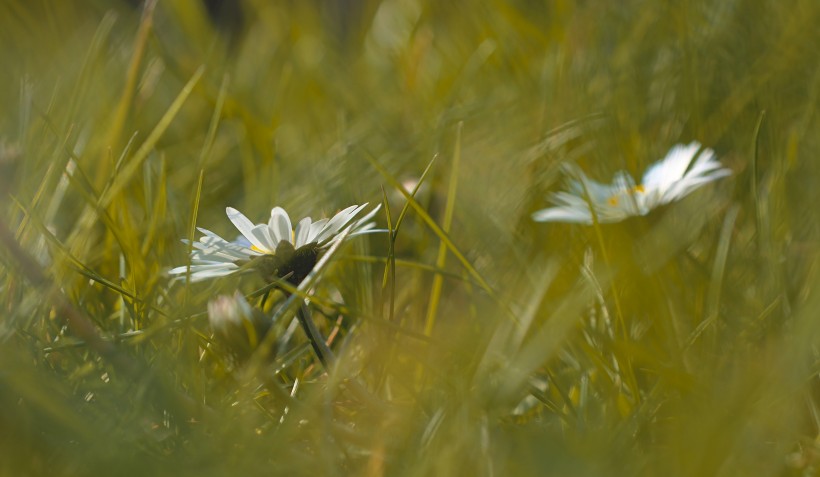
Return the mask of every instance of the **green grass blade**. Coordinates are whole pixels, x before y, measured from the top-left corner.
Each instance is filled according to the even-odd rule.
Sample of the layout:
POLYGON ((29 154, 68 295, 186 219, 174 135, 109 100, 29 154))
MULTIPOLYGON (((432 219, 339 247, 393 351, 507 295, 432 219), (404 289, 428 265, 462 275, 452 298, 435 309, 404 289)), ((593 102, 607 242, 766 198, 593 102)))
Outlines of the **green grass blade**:
MULTIPOLYGON (((451 229, 456 199, 456 194, 461 154, 461 131, 464 123, 459 123, 456 135, 456 140, 451 169, 449 184, 442 228, 443 232, 449 233, 451 229)), ((435 325, 436 317, 442 290, 443 281, 443 277, 437 274, 433 278, 430 295, 429 304, 425 321, 424 332, 428 336, 432 334, 433 329, 435 325)), ((436 261, 436 268, 443 269, 446 263, 447 248, 443 241, 439 245, 438 255, 436 261)))
POLYGON ((149 135, 122 169, 114 178, 111 187, 107 189, 100 199, 100 206, 104 208, 108 207, 114 198, 129 182, 153 149, 158 141, 170 125, 194 88, 204 73, 204 66, 197 69, 188 82, 149 135))

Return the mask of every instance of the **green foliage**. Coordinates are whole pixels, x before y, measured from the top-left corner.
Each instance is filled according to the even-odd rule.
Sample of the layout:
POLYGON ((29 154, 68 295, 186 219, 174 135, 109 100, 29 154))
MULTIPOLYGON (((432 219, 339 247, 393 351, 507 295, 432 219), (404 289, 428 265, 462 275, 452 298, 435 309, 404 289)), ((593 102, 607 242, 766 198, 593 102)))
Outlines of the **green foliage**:
POLYGON ((33 475, 816 475, 820 470, 820 412, 818 292, 820 141, 820 4, 814 0, 639 2, 362 0, 353 2, 241 2, 241 15, 224 11, 214 19, 198 1, 126 2, 43 0, 0 3, 0 105, 0 475, 33 475), (279 204, 296 217, 321 217, 360 203, 385 204, 376 220, 389 232, 352 237, 304 287, 299 280, 271 285, 252 272, 191 284, 168 277, 168 269, 184 264, 197 225, 234 238, 224 207, 234 206, 259 223, 279 204), (596 226, 532 222, 529 214, 548 205, 545 196, 561 186, 561 164, 571 162, 602 182, 622 168, 637 176, 675 144, 697 140, 710 148, 735 173, 647 216, 596 226), (208 324, 208 301, 240 290, 259 316, 272 317, 239 360, 208 324), (321 363, 299 321, 307 317, 328 340, 336 360, 321 363), (309 295, 309 311, 296 306, 309 295))

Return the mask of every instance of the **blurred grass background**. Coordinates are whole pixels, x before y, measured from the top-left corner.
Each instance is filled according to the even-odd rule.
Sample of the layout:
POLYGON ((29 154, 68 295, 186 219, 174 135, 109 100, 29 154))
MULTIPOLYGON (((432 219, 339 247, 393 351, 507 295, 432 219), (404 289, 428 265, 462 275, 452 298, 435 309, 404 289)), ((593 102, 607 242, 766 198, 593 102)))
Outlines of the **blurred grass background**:
MULTIPOLYGON (((817 285, 819 202, 820 3, 814 0, 556 1, 427 2, 418 0, 248 1, 239 2, 60 0, 0 2, 0 220, 6 232, 0 250, 0 474, 5 475, 258 475, 816 475, 820 472, 817 285), (355 203, 388 201, 393 226, 406 202, 395 183, 413 184, 436 158, 390 251, 386 233, 353 240, 318 283, 314 318, 333 342, 341 364, 326 375, 300 333, 268 363, 234 366, 213 342, 205 307, 216 294, 259 290, 262 280, 249 275, 196 285, 172 284, 165 271, 184 262, 191 221, 233 239, 224 208, 234 206, 259 223, 278 204, 295 216, 326 216, 355 203), (637 176, 676 143, 694 140, 712 148, 735 174, 661 211, 596 230, 584 226, 533 223, 529 217, 561 183, 560 163, 575 162, 601 182, 622 168, 637 176), (356 376, 373 399, 353 394, 341 381, 356 376), (442 234, 429 224, 444 228, 455 247, 441 254, 442 234), (383 285, 384 265, 396 259, 395 277, 383 285)), ((289 333, 290 316, 273 326, 277 336, 289 333)))

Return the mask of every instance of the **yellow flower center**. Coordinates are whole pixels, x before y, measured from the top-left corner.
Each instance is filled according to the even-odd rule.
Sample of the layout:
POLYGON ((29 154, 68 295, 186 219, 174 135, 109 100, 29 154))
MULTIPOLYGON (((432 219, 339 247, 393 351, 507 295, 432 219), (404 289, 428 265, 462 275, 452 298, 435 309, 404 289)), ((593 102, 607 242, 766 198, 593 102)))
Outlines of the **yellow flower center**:
MULTIPOLYGON (((628 193, 632 194, 639 193, 645 193, 645 189, 643 185, 638 185, 628 189, 628 193)), ((607 201, 610 206, 617 206, 619 202, 619 198, 620 194, 610 196, 607 201)))

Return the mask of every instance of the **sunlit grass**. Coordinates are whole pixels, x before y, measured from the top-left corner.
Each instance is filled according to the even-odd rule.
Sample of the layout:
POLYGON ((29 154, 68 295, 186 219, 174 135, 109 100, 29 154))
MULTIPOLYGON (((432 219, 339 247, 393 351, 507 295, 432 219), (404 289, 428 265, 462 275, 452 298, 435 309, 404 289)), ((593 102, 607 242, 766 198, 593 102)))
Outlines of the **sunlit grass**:
POLYGON ((312 474, 330 475, 814 475, 820 470, 817 291, 820 61, 820 4, 812 0, 724 2, 475 2, 361 1, 349 10, 323 2, 242 2, 241 19, 224 12, 214 20, 199 3, 167 0, 136 7, 111 1, 53 1, 0 4, 0 46, 5 74, 0 75, 0 445, 2 475, 312 474), (380 204, 377 233, 351 237, 330 250, 305 281, 266 283, 258 273, 242 273, 194 283, 172 278, 167 271, 187 264, 197 225, 231 240, 238 234, 224 214, 229 205, 259 220, 281 205, 294 217, 329 217, 351 204, 380 204), (531 218, 564 183, 566 163, 603 182, 622 169, 636 177, 677 143, 708 146, 732 173, 648 214, 613 223, 536 223, 531 218), (208 302, 238 290, 254 309, 239 337, 253 336, 242 351, 209 323, 208 302), (328 342, 329 361, 303 329, 307 319, 328 342))

